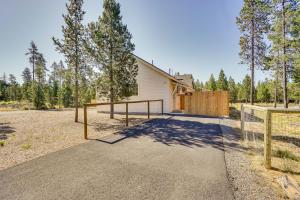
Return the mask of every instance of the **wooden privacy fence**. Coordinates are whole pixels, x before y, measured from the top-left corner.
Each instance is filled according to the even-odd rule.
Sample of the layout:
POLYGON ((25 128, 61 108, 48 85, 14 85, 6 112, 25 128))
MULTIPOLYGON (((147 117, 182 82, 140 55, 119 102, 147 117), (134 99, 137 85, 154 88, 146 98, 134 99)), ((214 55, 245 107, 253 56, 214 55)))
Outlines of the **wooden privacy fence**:
POLYGON ((191 96, 185 96, 184 103, 185 104, 184 108, 184 112, 187 114, 191 114, 202 115, 219 117, 224 116, 229 116, 229 96, 228 91, 194 91, 191 96))
POLYGON ((90 107, 94 107, 103 105, 120 104, 125 104, 126 106, 126 112, 125 110, 126 118, 126 128, 128 125, 128 108, 129 104, 142 103, 147 103, 147 111, 148 119, 150 119, 150 102, 156 102, 160 101, 161 103, 161 113, 163 116, 163 99, 158 99, 160 100, 153 100, 135 101, 118 102, 112 103, 97 103, 85 104, 84 107, 84 139, 86 139, 88 138, 87 134, 87 122, 88 118, 87 113, 87 108, 90 107))

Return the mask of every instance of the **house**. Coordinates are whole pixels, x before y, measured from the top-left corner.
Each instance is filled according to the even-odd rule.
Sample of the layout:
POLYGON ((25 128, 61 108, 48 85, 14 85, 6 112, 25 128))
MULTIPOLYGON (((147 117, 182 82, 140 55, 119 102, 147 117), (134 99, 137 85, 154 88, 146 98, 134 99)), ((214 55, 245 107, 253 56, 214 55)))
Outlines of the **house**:
POLYGON ((176 75, 175 73, 175 78, 180 81, 184 83, 193 88, 194 88, 194 80, 192 74, 186 74, 180 75, 178 72, 176 75))
MULTIPOLYGON (((185 75, 181 76, 177 74, 177 76, 173 76, 150 63, 137 56, 135 56, 138 67, 137 84, 137 95, 132 96, 125 101, 135 101, 150 100, 163 99, 163 103, 164 113, 168 113, 176 111, 180 111, 184 109, 184 96, 189 95, 194 91, 193 86, 193 79, 192 75, 185 75)), ((147 107, 146 103, 139 103, 135 104, 129 104, 129 112, 139 113, 143 113, 147 112, 147 107)), ((161 113, 161 102, 151 102, 150 107, 151 113, 161 113)), ((114 109, 116 113, 119 112, 125 112, 125 107, 124 103, 119 105, 115 105, 114 109)), ((99 111, 109 111, 109 106, 102 106, 99 111)), ((100 102, 106 101, 102 99, 100 102)))

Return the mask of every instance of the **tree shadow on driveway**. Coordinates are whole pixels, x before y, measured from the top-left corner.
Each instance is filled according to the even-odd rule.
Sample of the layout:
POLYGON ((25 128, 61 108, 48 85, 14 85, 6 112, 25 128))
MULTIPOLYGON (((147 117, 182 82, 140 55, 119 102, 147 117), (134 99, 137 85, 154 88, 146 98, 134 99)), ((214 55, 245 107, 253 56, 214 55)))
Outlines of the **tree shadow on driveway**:
MULTIPOLYGON (((189 118, 179 119, 174 118, 162 119, 154 119, 137 126, 127 129, 120 131, 116 136, 114 135, 98 140, 106 143, 113 144, 118 142, 129 137, 133 138, 146 137, 153 139, 155 143, 156 142, 162 143, 169 146, 180 145, 191 148, 196 147, 212 147, 224 151, 224 148, 222 131, 218 123, 204 122, 199 122, 198 118, 193 117, 197 121, 190 120, 186 120, 189 118)), ((242 150, 244 148, 235 144, 231 146, 236 150, 242 150)))

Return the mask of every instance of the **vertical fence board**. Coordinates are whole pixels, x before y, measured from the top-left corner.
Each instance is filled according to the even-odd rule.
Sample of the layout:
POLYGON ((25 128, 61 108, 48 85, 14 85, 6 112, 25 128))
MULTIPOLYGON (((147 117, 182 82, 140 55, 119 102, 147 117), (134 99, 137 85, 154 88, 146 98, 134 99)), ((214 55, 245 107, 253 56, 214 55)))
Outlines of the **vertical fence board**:
POLYGON ((190 96, 186 96, 185 99, 185 110, 184 110, 186 114, 195 114, 199 115, 216 116, 228 116, 229 114, 229 102, 228 97, 229 99, 228 92, 226 91, 196 91, 190 96))

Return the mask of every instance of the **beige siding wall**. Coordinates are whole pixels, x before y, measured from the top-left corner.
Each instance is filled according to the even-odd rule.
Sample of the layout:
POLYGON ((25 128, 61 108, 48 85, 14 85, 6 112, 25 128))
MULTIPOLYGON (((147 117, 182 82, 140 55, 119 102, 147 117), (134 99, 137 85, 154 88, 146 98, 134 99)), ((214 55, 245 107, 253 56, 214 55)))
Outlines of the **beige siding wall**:
MULTIPOLYGON (((137 59, 138 69, 137 81, 138 85, 138 96, 133 96, 128 99, 128 101, 142 100, 146 100, 163 99, 164 101, 164 112, 167 113, 171 112, 170 97, 171 93, 170 88, 170 80, 166 77, 155 71, 149 67, 146 66, 147 64, 137 59)), ((129 104, 129 112, 147 112, 147 103, 139 103, 137 104, 129 104)), ((150 102, 150 109, 152 113, 161 113, 161 102, 150 102)), ((115 105, 115 112, 125 112, 125 104, 123 105, 115 105)), ((109 106, 103 106, 98 110, 103 111, 109 111, 109 106)))

